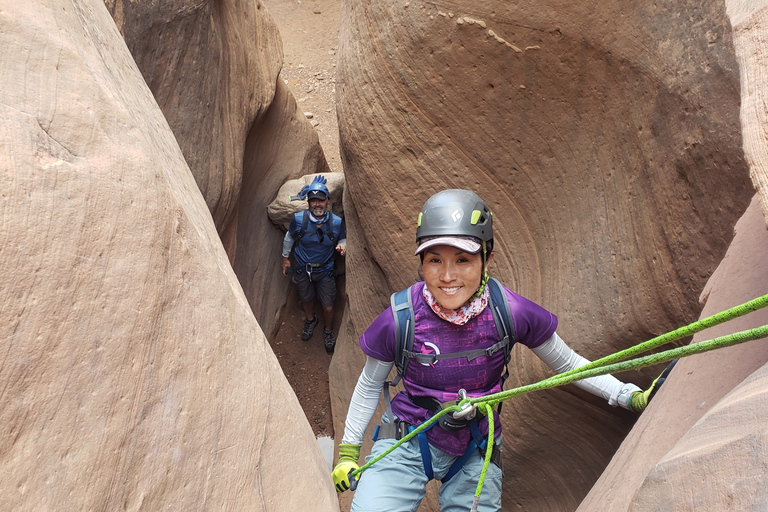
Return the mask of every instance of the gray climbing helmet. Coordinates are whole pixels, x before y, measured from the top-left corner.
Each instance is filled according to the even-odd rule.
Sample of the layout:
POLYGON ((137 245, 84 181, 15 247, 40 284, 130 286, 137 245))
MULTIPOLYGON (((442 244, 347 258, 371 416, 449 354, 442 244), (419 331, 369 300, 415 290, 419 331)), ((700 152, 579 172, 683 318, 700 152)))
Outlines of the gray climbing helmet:
MULTIPOLYGON (((457 237, 475 239, 479 242, 487 242, 493 238, 492 219, 491 211, 483 200, 475 193, 467 190, 455 189, 448 189, 435 194, 427 200, 418 216, 416 235, 417 242, 421 243, 430 238, 441 237, 457 237)), ((420 247, 417 253, 424 249, 420 247)))

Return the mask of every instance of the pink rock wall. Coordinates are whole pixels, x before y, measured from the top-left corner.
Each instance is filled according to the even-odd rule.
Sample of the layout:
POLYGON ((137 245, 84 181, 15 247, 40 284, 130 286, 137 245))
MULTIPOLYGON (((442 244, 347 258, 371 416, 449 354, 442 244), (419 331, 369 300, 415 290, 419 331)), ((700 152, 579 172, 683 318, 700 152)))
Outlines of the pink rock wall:
MULTIPOLYGON (((766 506, 764 461, 766 457, 765 441, 768 416, 761 405, 766 389, 765 377, 768 347, 764 339, 680 360, 649 408, 643 413, 604 473, 581 505, 578 511, 639 511, 664 509, 675 510, 716 510, 723 511, 758 510, 766 506)), ((756 194, 749 208, 736 225, 734 239, 725 257, 702 294, 705 304, 701 317, 709 316, 766 294, 768 290, 768 264, 764 256, 768 250, 768 236, 760 210, 760 198, 756 194)), ((693 343, 768 324, 768 309, 764 309, 695 334, 693 343)))
MULTIPOLYGON (((579 510, 637 511, 665 509, 734 511, 763 509, 767 506, 765 473, 766 417, 763 411, 768 355, 766 340, 757 341, 682 360, 648 410, 644 413, 582 505, 579 510)), ((752 179, 758 191, 746 212, 736 225, 734 238, 725 257, 707 284, 701 298, 705 304, 702 318, 768 293, 768 266, 764 257, 768 249, 768 234, 765 229, 766 178, 765 133, 768 120, 763 106, 766 86, 766 4, 759 2, 727 1, 726 6, 732 26, 741 79, 741 121, 745 152, 752 179)), ((762 310, 697 334, 694 342, 768 324, 768 311, 762 310)))
POLYGON ((276 25, 264 6, 257 0, 208 1, 182 0, 171 2, 128 2, 121 0, 105 0, 138 66, 170 125, 209 208, 228 254, 259 323, 268 334, 276 329, 276 319, 286 299, 287 287, 280 270, 281 233, 266 218, 265 209, 283 182, 307 174, 327 171, 328 167, 316 133, 297 106, 296 101, 278 76, 282 65, 282 45, 276 25))

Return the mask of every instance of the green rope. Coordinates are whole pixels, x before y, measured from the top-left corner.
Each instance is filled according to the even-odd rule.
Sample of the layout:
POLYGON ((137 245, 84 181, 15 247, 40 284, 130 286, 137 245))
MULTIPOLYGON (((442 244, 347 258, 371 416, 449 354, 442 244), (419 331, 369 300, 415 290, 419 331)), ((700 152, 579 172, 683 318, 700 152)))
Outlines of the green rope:
POLYGON ((585 370, 624 360, 635 355, 643 353, 676 340, 692 335, 701 331, 768 306, 768 294, 762 296, 737 306, 679 328, 675 330, 629 348, 596 360, 581 367, 555 376, 561 377, 585 370))
POLYGON ((575 381, 597 376, 614 373, 618 373, 650 366, 680 358, 763 338, 768 337, 768 325, 736 333, 693 344, 626 361, 610 364, 596 368, 589 368, 589 364, 570 372, 565 373, 528 385, 486 396, 468 399, 457 404, 458 409, 466 403, 476 404, 484 402, 498 402, 527 393, 561 386, 575 381))
POLYGON ((488 416, 488 439, 483 467, 480 476, 472 507, 470 512, 477 512, 479 504, 479 500, 488 468, 490 464, 494 443, 494 425, 493 408, 486 403, 479 404, 478 411, 488 416))
MULTIPOLYGON (((458 411, 468 404, 477 405, 480 412, 488 416, 489 424, 489 439, 493 439, 493 407, 500 402, 527 393, 562 386, 582 379, 643 368, 672 360, 768 337, 768 325, 657 353, 642 357, 626 360, 630 357, 746 314, 768 306, 768 294, 756 299, 693 323, 629 348, 602 358, 570 371, 562 373, 535 383, 481 397, 465 399, 454 405, 446 407, 413 430, 384 452, 356 470, 351 472, 349 476, 356 477, 372 465, 426 429, 444 415, 458 411)), ((473 504, 473 510, 477 510, 477 505, 492 454, 493 443, 491 441, 486 448, 485 459, 473 504)))

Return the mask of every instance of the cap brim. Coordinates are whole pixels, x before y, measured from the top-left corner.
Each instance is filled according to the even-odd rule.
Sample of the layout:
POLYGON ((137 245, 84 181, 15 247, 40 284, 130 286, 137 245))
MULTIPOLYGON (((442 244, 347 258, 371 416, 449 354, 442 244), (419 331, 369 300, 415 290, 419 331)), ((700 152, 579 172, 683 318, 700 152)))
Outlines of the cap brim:
POLYGON ((457 237, 447 236, 445 237, 438 237, 429 239, 420 244, 414 255, 416 255, 431 247, 442 245, 450 246, 461 250, 470 254, 476 254, 480 252, 481 248, 481 244, 473 240, 457 237))

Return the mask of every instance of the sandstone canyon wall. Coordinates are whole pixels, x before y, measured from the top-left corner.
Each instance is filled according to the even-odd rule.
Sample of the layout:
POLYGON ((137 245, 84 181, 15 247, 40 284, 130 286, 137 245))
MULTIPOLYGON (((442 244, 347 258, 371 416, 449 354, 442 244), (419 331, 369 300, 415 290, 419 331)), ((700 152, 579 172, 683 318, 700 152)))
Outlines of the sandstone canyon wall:
POLYGON ((0 423, 4 426, 0 442, 0 510, 334 510, 339 508, 323 457, 297 400, 280 369, 237 281, 207 205, 174 137, 103 2, 96 0, 46 0, 19 2, 3 0, 0 6, 0 138, 3 155, 0 173, 0 266, 3 270, 1 301, 0 423), (286 459, 301 465, 300 486, 295 473, 282 471, 286 459))
MULTIPOLYGON (((355 339, 388 304, 388 294, 417 280, 417 262, 413 255, 416 214, 426 198, 442 188, 470 188, 482 195, 494 212, 497 242, 493 274, 508 286, 555 312, 560 318, 559 334, 583 356, 594 359, 696 320, 700 312, 699 294, 729 247, 734 226, 754 194, 743 152, 739 116, 739 70, 723 2, 574 2, 509 2, 487 0, 420 2, 343 2, 337 93, 342 157, 346 174, 345 209, 349 234, 347 335, 339 343, 330 374, 336 431, 341 433, 346 406, 363 360, 355 339)), ((576 510, 637 418, 569 387, 512 400, 504 406, 505 479, 504 510, 576 510)), ((535 381, 550 374, 529 352, 516 348, 508 388, 535 381)), ((647 386, 660 368, 622 374, 620 378, 647 386)), ((433 496, 421 508, 436 511, 433 496)))
MULTIPOLYGON (((760 510, 768 508, 765 461, 768 456, 768 418, 764 406, 768 385, 768 346, 764 339, 681 361, 649 408, 641 417, 579 510, 630 511, 638 512, 659 509, 684 511, 703 510, 731 511, 760 510)), ((701 316, 707 316, 768 293, 768 233, 766 229, 765 206, 768 202, 768 191, 765 186, 768 162, 765 157, 765 134, 768 118, 764 104, 768 83, 766 68, 768 3, 728 1, 726 7, 732 26, 741 79, 741 120, 745 154, 750 166, 750 173, 758 191, 746 212, 735 226, 735 237, 725 257, 709 280, 701 298, 705 305, 701 316)), ((762 310, 695 335, 694 342, 768 324, 768 311, 762 310)))
POLYGON ((276 328, 276 320, 287 294, 287 284, 280 271, 280 249, 283 234, 268 222, 265 209, 283 182, 300 176, 329 170, 317 134, 299 109, 296 101, 279 76, 282 65, 282 46, 276 24, 259 0, 176 0, 172 2, 130 2, 122 0, 104 0, 137 64, 170 125, 209 208, 228 254, 259 323, 269 336, 276 328))
MULTIPOLYGON (((626 511, 639 512, 657 510, 693 511, 698 510, 726 511, 762 510, 767 507, 765 461, 767 456, 768 416, 763 406, 768 387, 766 380, 768 349, 767 340, 759 340, 680 360, 647 410, 643 413, 601 477, 580 506, 579 511, 626 511)), ((765 294, 768 289, 768 235, 760 208, 761 197, 756 194, 749 208, 736 225, 733 243, 701 295, 706 303, 701 317, 711 315, 765 294)), ((768 310, 761 310, 701 332, 693 337, 696 342, 768 324, 768 310)))

